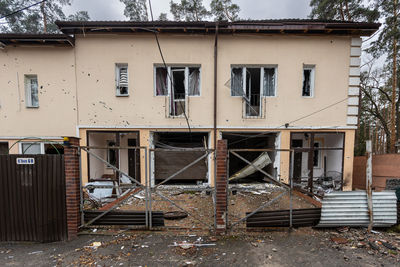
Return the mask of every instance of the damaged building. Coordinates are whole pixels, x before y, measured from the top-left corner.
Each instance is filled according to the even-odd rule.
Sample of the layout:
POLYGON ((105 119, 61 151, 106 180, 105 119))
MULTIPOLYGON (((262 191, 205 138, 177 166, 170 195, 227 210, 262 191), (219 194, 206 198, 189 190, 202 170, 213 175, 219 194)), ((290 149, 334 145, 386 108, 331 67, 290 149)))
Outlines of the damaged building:
POLYGON ((287 183, 292 179, 296 187, 314 191, 351 190, 353 165, 354 137, 358 119, 360 62, 362 37, 371 35, 379 28, 379 24, 331 21, 325 22, 310 20, 268 20, 264 21, 212 22, 153 22, 58 21, 57 25, 63 34, 0 34, 0 126, 0 152, 16 154, 62 153, 62 136, 80 137, 80 146, 89 148, 93 155, 83 151, 81 157, 82 183, 109 182, 120 184, 133 183, 127 175, 144 183, 148 173, 152 184, 203 186, 215 186, 215 150, 217 140, 226 139, 228 148, 228 178, 230 184, 254 184, 267 183, 267 177, 287 183), (165 62, 160 55, 154 33, 157 33, 165 62), (125 174, 116 172, 114 167, 122 170, 125 174))

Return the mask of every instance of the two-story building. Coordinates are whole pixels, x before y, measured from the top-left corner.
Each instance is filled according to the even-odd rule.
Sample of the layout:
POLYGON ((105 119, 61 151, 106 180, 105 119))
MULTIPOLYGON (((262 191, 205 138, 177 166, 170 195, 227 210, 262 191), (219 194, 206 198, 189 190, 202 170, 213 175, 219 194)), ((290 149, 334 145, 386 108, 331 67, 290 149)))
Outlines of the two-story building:
MULTIPOLYGON (((271 176, 286 182, 291 175, 297 183, 308 177, 339 177, 345 190, 351 190, 354 141, 358 118, 361 36, 370 36, 379 28, 379 24, 330 21, 300 20, 267 20, 263 21, 220 22, 130 22, 124 21, 56 22, 62 34, 0 34, 0 152, 25 154, 48 153, 62 153, 62 136, 78 136, 82 146, 141 146, 151 148, 214 148, 216 139, 228 139, 228 148, 243 149, 269 149, 263 167, 271 176), (304 149, 293 153, 283 150, 295 147, 304 149)), ((152 180, 162 180, 197 158, 200 154, 193 152, 161 152, 151 155, 152 180)), ((101 157, 137 178, 145 174, 144 153, 129 149, 94 150, 101 157)), ((213 185, 214 169, 213 156, 209 156, 191 169, 176 176, 171 182, 213 185)), ((83 182, 113 177, 113 171, 94 158, 82 153, 83 182)), ((228 170, 232 176, 248 164, 231 156, 228 170)), ((261 182, 263 177, 258 171, 236 180, 244 182, 261 182)), ((251 161, 260 157, 260 152, 244 151, 241 155, 251 161)))

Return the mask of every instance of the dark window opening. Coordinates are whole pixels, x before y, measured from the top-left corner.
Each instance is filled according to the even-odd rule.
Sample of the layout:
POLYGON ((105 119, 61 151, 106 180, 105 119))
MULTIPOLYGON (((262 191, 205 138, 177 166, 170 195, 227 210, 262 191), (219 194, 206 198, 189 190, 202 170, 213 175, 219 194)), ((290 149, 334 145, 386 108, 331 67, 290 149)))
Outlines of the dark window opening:
MULTIPOLYGON (((228 145, 228 149, 270 149, 275 148, 276 133, 266 133, 264 134, 260 132, 256 133, 232 132, 222 133, 222 138, 227 140, 228 145)), ((228 182, 232 184, 241 183, 266 183, 265 177, 266 175, 257 170, 250 174, 244 177, 238 176, 239 173, 245 168, 250 166, 246 162, 231 153, 229 156, 229 170, 228 174, 229 178, 242 177, 238 179, 232 179, 228 182)), ((271 177, 277 178, 277 170, 274 166, 274 163, 276 155, 275 151, 240 151, 236 153, 252 163, 260 157, 264 157, 265 165, 262 170, 268 173, 271 177)))
MULTIPOLYGON (((155 151, 152 155, 154 158, 154 177, 156 184, 164 180, 200 157, 206 153, 203 151, 178 151, 175 149, 184 148, 208 148, 208 133, 202 133, 196 132, 192 133, 166 132, 155 132, 153 136, 154 147, 157 149, 166 149, 169 151, 155 151)), ((208 157, 206 157, 201 160, 189 168, 185 170, 167 182, 166 184, 201 184, 207 182, 208 174, 208 157)))
MULTIPOLYGON (((117 150, 115 149, 110 149, 110 148, 108 149, 107 158, 107 162, 110 164, 114 166, 116 166, 117 154, 117 150)), ((107 146, 110 147, 116 146, 116 143, 113 141, 108 141, 107 144, 107 146)))
POLYGON ((184 114, 185 110, 185 70, 180 68, 172 68, 172 78, 173 82, 171 96, 171 106, 170 115, 173 116, 180 116, 184 114))
POLYGON ((260 116, 261 108, 261 101, 260 94, 261 90, 260 85, 260 68, 246 68, 246 95, 245 99, 246 103, 246 116, 260 116))
MULTIPOLYGON (((320 150, 314 150, 313 161, 313 163, 314 167, 319 167, 320 157, 320 150)), ((314 148, 319 148, 320 146, 320 144, 316 142, 314 144, 314 148)))
POLYGON ((0 142, 0 155, 5 155, 9 154, 9 149, 8 145, 9 146, 8 142, 0 142))
POLYGON ((45 154, 64 154, 64 149, 63 145, 59 144, 44 144, 45 154))
POLYGON ((311 90, 312 86, 311 87, 312 79, 312 69, 303 69, 303 81, 302 92, 302 96, 311 96, 312 94, 311 90))

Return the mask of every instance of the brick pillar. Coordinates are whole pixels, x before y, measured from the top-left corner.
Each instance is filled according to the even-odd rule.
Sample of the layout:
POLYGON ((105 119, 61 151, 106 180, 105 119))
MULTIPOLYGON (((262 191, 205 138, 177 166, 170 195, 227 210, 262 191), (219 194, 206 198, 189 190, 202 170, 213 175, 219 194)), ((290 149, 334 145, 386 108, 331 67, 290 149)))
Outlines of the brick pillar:
POLYGON ((226 232, 227 222, 227 140, 217 140, 216 163, 217 167, 216 176, 216 185, 215 183, 216 191, 216 234, 222 234, 226 232))
POLYGON ((78 229, 80 222, 80 180, 79 159, 78 150, 75 146, 79 146, 79 138, 73 137, 64 138, 64 155, 66 190, 66 209, 67 227, 68 241, 77 237, 78 229))

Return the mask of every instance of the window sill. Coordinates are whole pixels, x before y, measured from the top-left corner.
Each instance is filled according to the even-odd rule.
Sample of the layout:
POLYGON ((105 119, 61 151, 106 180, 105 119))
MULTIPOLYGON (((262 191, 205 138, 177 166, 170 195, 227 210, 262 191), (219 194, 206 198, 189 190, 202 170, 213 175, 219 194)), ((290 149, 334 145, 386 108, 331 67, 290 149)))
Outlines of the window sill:
POLYGON ((116 97, 129 97, 129 94, 116 94, 116 97))
POLYGON ((31 109, 37 109, 40 107, 38 106, 26 106, 26 108, 31 109))

